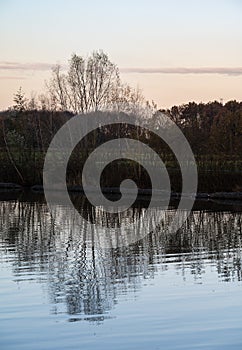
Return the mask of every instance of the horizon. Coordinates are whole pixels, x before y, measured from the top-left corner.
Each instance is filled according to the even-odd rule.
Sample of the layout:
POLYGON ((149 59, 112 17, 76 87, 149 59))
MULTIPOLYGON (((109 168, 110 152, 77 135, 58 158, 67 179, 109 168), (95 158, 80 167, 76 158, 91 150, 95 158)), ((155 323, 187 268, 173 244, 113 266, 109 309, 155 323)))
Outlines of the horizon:
POLYGON ((0 111, 12 105, 14 95, 20 86, 28 99, 34 93, 39 94, 45 91, 45 81, 51 77, 51 67, 58 63, 65 67, 74 52, 85 57, 93 51, 102 49, 119 68, 122 80, 132 86, 140 88, 146 100, 154 101, 158 108, 168 108, 190 102, 203 103, 218 101, 241 100, 240 88, 242 83, 242 47, 238 45, 242 25, 240 19, 242 4, 238 1, 206 1, 202 3, 191 1, 172 1, 168 3, 164 1, 140 2, 134 1, 130 4, 127 0, 120 5, 107 1, 100 3, 93 1, 88 4, 72 0, 67 4, 63 1, 58 1, 36 3, 26 0, 19 3, 15 0, 0 4, 1 12, 0 28, 3 34, 1 40, 0 79, 0 111))

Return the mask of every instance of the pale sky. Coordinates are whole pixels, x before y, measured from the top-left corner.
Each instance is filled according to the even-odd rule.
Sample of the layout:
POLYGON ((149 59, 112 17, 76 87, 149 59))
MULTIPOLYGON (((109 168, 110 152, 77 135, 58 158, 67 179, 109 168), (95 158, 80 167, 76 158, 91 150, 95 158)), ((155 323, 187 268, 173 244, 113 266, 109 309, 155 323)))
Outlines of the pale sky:
POLYGON ((232 99, 242 100, 242 0, 205 0, 201 1, 191 0, 171 0, 167 1, 149 0, 98 1, 58 0, 41 1, 25 0, 0 0, 0 109, 4 109, 11 105, 14 94, 21 85, 28 98, 32 91, 39 93, 44 91, 44 81, 50 77, 51 66, 57 63, 66 64, 74 52, 85 56, 95 50, 101 49, 109 55, 110 60, 118 65, 123 80, 133 86, 141 88, 145 97, 156 102, 161 109, 191 101, 204 102, 223 99, 225 101, 232 99))

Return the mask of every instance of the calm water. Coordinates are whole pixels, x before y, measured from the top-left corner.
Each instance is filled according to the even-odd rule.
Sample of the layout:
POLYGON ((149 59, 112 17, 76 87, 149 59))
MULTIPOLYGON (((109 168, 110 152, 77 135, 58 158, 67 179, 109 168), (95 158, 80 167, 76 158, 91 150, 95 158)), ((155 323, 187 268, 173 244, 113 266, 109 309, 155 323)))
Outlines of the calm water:
MULTIPOLYGON (((56 216, 51 218, 42 196, 21 195, 17 198, 10 194, 5 194, 0 203, 0 348, 4 350, 35 349, 113 349, 242 349, 242 240, 241 223, 242 203, 217 203, 205 202, 197 203, 188 221, 177 234, 164 234, 158 230, 131 246, 122 248, 101 248, 85 236, 85 227, 80 227, 78 235, 72 228, 71 217, 62 219, 63 207, 56 205, 56 216)), ((78 205, 82 214, 97 221, 97 213, 88 206, 83 198, 79 198, 78 205)), ((142 204, 130 210, 126 217, 140 216, 145 209, 142 204)))

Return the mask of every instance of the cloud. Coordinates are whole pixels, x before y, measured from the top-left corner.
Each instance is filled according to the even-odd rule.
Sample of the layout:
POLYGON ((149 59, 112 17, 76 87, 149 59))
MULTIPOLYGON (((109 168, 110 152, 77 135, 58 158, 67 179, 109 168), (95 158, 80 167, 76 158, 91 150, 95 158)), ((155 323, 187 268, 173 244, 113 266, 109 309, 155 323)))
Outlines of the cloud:
POLYGON ((123 73, 127 73, 148 74, 184 74, 182 75, 191 74, 210 74, 231 75, 242 75, 242 67, 201 67, 187 68, 183 67, 165 68, 167 67, 161 68, 146 68, 133 67, 129 68, 123 68, 119 70, 123 73))
POLYGON ((0 61, 0 70, 22 70, 26 71, 27 70, 31 70, 48 71, 52 69, 54 65, 53 63, 46 63, 38 62, 28 63, 24 63, 5 61, 0 61))
MULTIPOLYGON (((154 68, 146 67, 148 68, 134 67, 126 67, 119 69, 123 73, 149 74, 180 74, 184 75, 191 74, 208 74, 231 75, 237 76, 242 74, 242 67, 168 67, 154 68)), ((26 63, 7 61, 0 61, 0 71, 16 71, 14 70, 23 71, 50 71, 55 65, 54 63, 34 62, 30 63, 26 63)), ((62 69, 67 69, 67 65, 61 65, 62 69)))

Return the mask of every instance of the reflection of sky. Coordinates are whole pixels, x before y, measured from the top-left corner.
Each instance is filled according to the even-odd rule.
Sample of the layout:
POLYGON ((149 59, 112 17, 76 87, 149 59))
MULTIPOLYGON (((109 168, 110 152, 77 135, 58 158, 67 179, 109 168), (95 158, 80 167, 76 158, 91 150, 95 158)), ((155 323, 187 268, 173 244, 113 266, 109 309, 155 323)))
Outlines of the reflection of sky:
POLYGON ((118 303, 110 310, 100 315, 67 315, 63 296, 54 300, 48 298, 48 292, 47 287, 42 279, 42 284, 31 281, 14 282, 15 278, 11 273, 11 262, 4 265, 10 276, 1 275, 0 303, 1 307, 1 333, 0 343, 3 349, 34 349, 39 350, 56 348, 60 350, 69 349, 78 350, 82 348, 86 350, 101 349, 153 349, 161 347, 161 349, 195 349, 197 344, 204 344, 202 348, 211 350, 218 349, 240 349, 242 343, 241 328, 242 319, 241 306, 241 283, 218 283, 217 273, 212 266, 206 265, 202 279, 194 283, 194 276, 187 270, 183 276, 175 263, 171 264, 168 271, 159 268, 153 279, 143 279, 141 289, 137 290, 130 288, 124 293, 117 296, 118 303))
MULTIPOLYGON (((54 63, 58 62, 66 63, 73 52, 84 55, 96 49, 103 49, 120 68, 135 67, 153 68, 166 67, 170 68, 181 67, 241 67, 242 56, 241 36, 242 32, 241 15, 242 7, 240 1, 174 1, 130 1, 114 2, 110 0, 85 2, 81 1, 47 1, 37 2, 26 0, 20 2, 14 0, 0 3, 1 57, 1 63, 7 62, 34 63, 39 62, 54 63)), ((155 100, 161 108, 174 104, 186 102, 190 100, 205 101, 222 98, 226 100, 235 98, 240 99, 241 76, 231 76, 220 74, 172 74, 122 73, 123 79, 136 87, 137 83, 143 90, 146 97, 155 100)), ((21 85, 28 94, 33 90, 39 91, 44 85, 44 79, 49 77, 49 72, 38 70, 19 70, 1 69, 0 74, 0 93, 1 107, 5 107, 11 104, 12 95, 17 89, 21 85)))
POLYGON ((55 217, 51 220, 46 207, 38 203, 13 201, 0 203, 0 331, 0 346, 4 349, 36 350, 51 349, 65 350, 120 349, 195 349, 199 343, 203 349, 240 349, 242 344, 241 326, 242 322, 241 282, 241 213, 225 212, 192 212, 185 229, 165 237, 154 233, 131 247, 118 250, 100 249, 93 250, 89 243, 84 244, 80 236, 74 235, 66 220, 63 227, 56 222, 63 222, 62 207, 57 206, 55 217))

